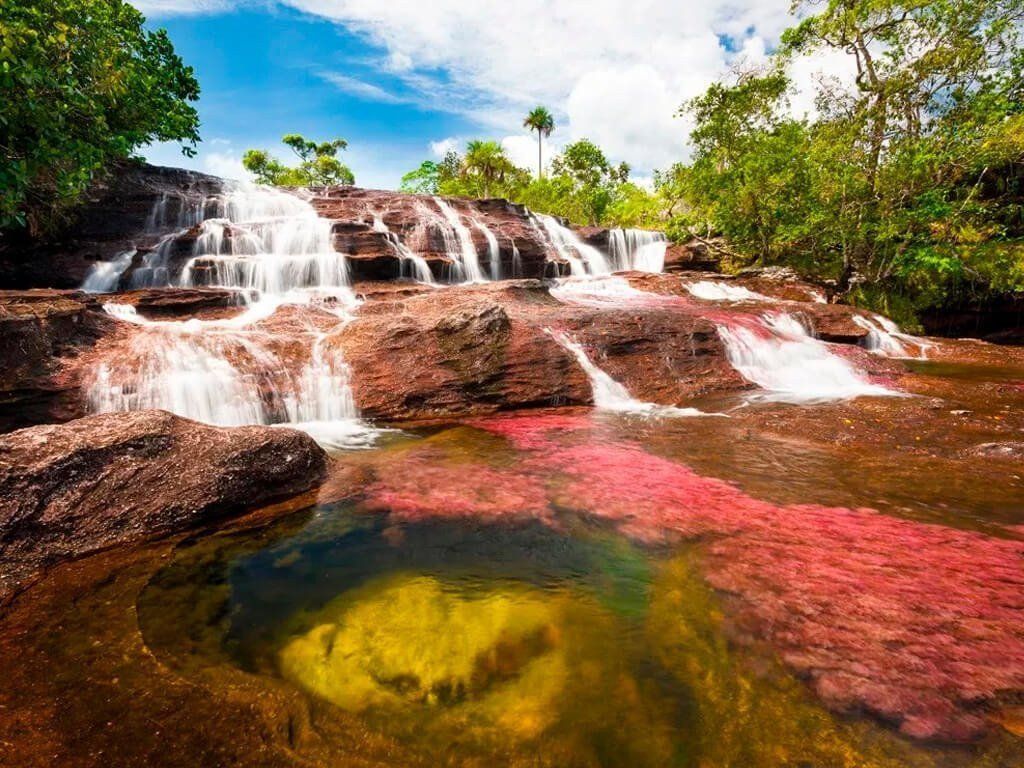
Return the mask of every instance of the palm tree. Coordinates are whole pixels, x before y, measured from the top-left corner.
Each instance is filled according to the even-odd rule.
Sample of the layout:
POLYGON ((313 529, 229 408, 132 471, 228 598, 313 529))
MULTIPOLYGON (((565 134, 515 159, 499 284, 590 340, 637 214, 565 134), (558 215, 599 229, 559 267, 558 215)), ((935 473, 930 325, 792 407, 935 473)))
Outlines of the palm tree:
POLYGON ((543 137, 550 137, 554 129, 555 125, 554 120, 550 112, 544 106, 539 106, 530 111, 523 123, 524 127, 532 131, 536 131, 538 136, 538 178, 542 178, 542 141, 543 137))
POLYGON ((514 170, 514 166, 508 158, 502 145, 495 141, 474 140, 467 143, 467 150, 463 160, 463 175, 468 176, 476 176, 481 179, 483 186, 483 197, 489 197, 492 183, 504 181, 506 174, 514 170))

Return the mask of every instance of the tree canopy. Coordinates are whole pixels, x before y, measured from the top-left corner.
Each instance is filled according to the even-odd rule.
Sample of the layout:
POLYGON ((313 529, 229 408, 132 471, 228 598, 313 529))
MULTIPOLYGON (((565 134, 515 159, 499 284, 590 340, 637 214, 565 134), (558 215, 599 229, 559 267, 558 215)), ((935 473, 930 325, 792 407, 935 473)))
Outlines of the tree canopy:
POLYGON ((199 139, 197 113, 191 102, 197 100, 200 90, 192 70, 177 56, 165 30, 146 31, 142 14, 123 0, 4 0, 0 5, 0 195, 0 229, 26 228, 35 235, 54 227, 99 171, 116 158, 127 158, 135 149, 152 141, 181 141, 187 155, 199 139))
POLYGON ((289 134, 282 137, 282 142, 291 149, 300 162, 297 166, 286 166, 264 150, 254 149, 247 150, 242 157, 243 166, 254 175, 258 182, 269 185, 298 187, 343 184, 350 185, 355 183, 354 174, 337 157, 338 152, 347 148, 348 144, 343 138, 325 142, 315 142, 297 134, 289 134))

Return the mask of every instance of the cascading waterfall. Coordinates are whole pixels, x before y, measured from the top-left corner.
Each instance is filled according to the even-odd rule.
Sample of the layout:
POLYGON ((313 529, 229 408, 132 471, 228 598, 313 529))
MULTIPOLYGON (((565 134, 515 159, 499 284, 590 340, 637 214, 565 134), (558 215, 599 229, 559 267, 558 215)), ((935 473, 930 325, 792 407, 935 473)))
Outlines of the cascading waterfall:
POLYGON ((403 277, 409 276, 418 281, 429 284, 434 284, 434 279, 430 267, 424 258, 407 247, 396 234, 392 232, 379 214, 373 214, 373 231, 383 234, 391 245, 401 261, 403 277), (406 276, 406 264, 411 266, 410 274, 406 276))
POLYGON ((769 313, 746 324, 718 325, 718 332, 724 343, 729 361, 742 376, 766 390, 755 399, 799 404, 849 399, 861 396, 897 396, 901 394, 871 383, 847 361, 831 352, 826 344, 812 337, 798 320, 786 313, 769 313))
POLYGON ((546 233, 547 238, 560 258, 570 264, 571 275, 575 277, 590 275, 604 275, 611 274, 611 266, 600 250, 583 242, 574 231, 563 225, 552 216, 529 213, 539 232, 546 233))
POLYGON ((866 342, 866 348, 870 351, 882 356, 897 358, 911 358, 916 356, 911 353, 908 345, 918 348, 916 359, 927 360, 927 353, 932 345, 924 340, 902 332, 897 324, 885 317, 876 315, 870 317, 859 315, 852 315, 853 322, 868 331, 866 342))
MULTIPOLYGON (((238 316, 224 320, 167 322, 146 320, 128 305, 108 304, 103 308, 115 318, 141 326, 127 353, 97 365, 88 384, 88 398, 92 411, 103 412, 157 408, 223 427, 250 424, 288 425, 304 429, 327 447, 361 447, 371 443, 376 432, 360 421, 349 384, 348 368, 317 324, 344 322, 357 302, 349 286, 345 258, 331 247, 331 222, 321 219, 307 202, 277 190, 237 188, 207 201, 199 208, 210 215, 200 223, 202 230, 177 283, 227 288, 258 297, 238 316), (302 345, 308 345, 309 357, 298 374, 293 375, 275 344, 275 335, 259 326, 284 305, 297 305, 298 317, 308 328, 297 332, 302 345)), ((294 345, 284 344, 291 360, 296 354, 294 345)))
POLYGON ((479 263, 479 257, 470 231, 463 223, 459 213, 440 197, 434 196, 433 200, 441 213, 447 226, 442 226, 441 230, 443 234, 447 255, 452 258, 456 267, 455 276, 457 282, 482 282, 486 280, 479 263))
POLYGON ((491 277, 494 281, 502 279, 500 257, 500 246, 497 238, 489 228, 478 220, 474 220, 474 225, 483 235, 488 245, 488 254, 491 277))
POLYGON ((752 291, 741 286, 732 285, 724 282, 704 280, 685 284, 686 290, 696 298, 712 301, 730 301, 734 302, 749 301, 776 301, 771 298, 762 294, 752 291))
POLYGON ((573 355, 586 374, 591 384, 595 408, 601 410, 642 415, 684 417, 710 415, 693 408, 679 408, 641 401, 633 398, 625 387, 592 362, 581 345, 565 333, 546 328, 545 332, 567 351, 573 355))
POLYGON ((609 230, 609 257, 613 271, 636 271, 658 273, 663 271, 668 242, 664 234, 648 230, 616 228, 609 230))
POLYGON ((137 253, 136 249, 130 249, 119 254, 110 262, 98 262, 92 266, 82 285, 82 290, 88 293, 109 293, 117 290, 122 276, 131 265, 137 253))

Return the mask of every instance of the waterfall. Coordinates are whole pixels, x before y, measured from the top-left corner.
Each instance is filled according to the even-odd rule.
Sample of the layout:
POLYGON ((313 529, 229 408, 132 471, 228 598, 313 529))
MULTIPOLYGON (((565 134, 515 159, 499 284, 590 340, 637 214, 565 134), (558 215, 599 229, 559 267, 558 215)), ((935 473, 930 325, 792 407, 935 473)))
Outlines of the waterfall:
POLYGON ((424 258, 407 247, 396 234, 392 232, 379 214, 373 213, 373 231, 383 234, 396 252, 401 261, 402 277, 409 276, 418 281, 429 284, 434 284, 433 276, 428 264, 424 258), (406 276, 406 265, 411 265, 411 274, 406 276))
POLYGON ((614 228, 609 230, 609 257, 613 271, 637 271, 659 273, 663 271, 668 242, 664 234, 647 230, 614 228))
POLYGON ((852 319, 859 326, 867 330, 866 349, 882 356, 896 358, 909 358, 914 357, 908 348, 908 344, 917 347, 917 359, 926 360, 928 351, 932 345, 924 340, 902 332, 897 324, 885 317, 878 315, 869 317, 861 315, 854 315, 852 319))
POLYGON ((490 229, 484 224, 478 220, 473 219, 474 226, 483 234, 488 245, 488 254, 491 276, 492 280, 498 280, 502 279, 500 257, 500 246, 496 237, 490 229))
POLYGON ((729 361, 743 377, 767 391, 756 399, 792 403, 811 403, 854 398, 860 396, 899 396, 901 394, 871 383, 847 361, 831 352, 826 344, 810 336, 798 320, 786 313, 770 313, 746 323, 740 322, 730 325, 718 325, 718 332, 725 345, 729 361))
POLYGON ((548 289, 551 296, 564 303, 599 308, 620 308, 626 306, 655 306, 676 304, 679 300, 676 296, 656 294, 634 288, 627 279, 619 276, 605 276, 603 277, 574 277, 559 279, 548 289))
POLYGON ((595 407, 600 410, 643 415, 685 417, 721 414, 706 414, 694 408, 679 408, 640 401, 632 397, 626 388, 593 363, 580 344, 566 334, 545 328, 545 332, 567 351, 573 355, 586 374, 591 385, 595 407))
POLYGON ((751 291, 741 286, 732 285, 724 282, 703 280, 688 284, 684 286, 690 294, 697 298, 712 301, 730 301, 734 302, 749 301, 766 301, 771 302, 776 300, 762 294, 751 291))
POLYGON ((121 278, 125 271, 130 267, 137 252, 134 248, 118 254, 111 262, 97 262, 91 268, 82 285, 82 290, 88 293, 107 293, 116 291, 120 283, 121 278))
MULTIPOLYGON (((244 298, 256 296, 239 316, 218 320, 152 321, 138 315, 133 306, 113 303, 103 306, 109 315, 141 327, 120 355, 97 364, 85 383, 91 411, 104 412, 157 408, 208 423, 225 426, 252 424, 287 425, 306 430, 326 447, 364 447, 372 442, 376 432, 359 420, 349 381, 348 368, 337 349, 331 348, 320 325, 344 323, 358 303, 350 288, 344 256, 332 250, 330 222, 319 218, 309 203, 282 192, 263 188, 236 188, 207 200, 197 208, 207 215, 177 284, 213 286, 239 290, 244 298), (292 305, 299 328, 286 338, 259 327, 285 305, 292 305)), ((165 254, 176 245, 172 234, 161 243, 165 254)), ((157 274, 152 267, 148 277, 155 280, 157 274)))
POLYGON ((459 213, 440 197, 434 196, 433 200, 442 214, 447 225, 441 227, 444 238, 446 253, 456 264, 455 276, 457 281, 482 282, 486 280, 481 269, 477 252, 469 229, 463 224, 459 213))
POLYGON ((576 233, 551 216, 530 213, 530 217, 534 220, 534 227, 539 222, 538 231, 543 231, 561 259, 569 263, 572 276, 601 275, 611 274, 611 268, 605 256, 596 247, 583 243, 576 233))

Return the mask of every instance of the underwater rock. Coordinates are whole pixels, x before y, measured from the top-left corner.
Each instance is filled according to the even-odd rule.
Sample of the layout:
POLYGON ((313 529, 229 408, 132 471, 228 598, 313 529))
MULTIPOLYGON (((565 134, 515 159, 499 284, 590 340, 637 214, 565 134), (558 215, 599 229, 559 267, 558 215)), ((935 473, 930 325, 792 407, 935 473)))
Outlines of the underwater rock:
POLYGON ((86 417, 67 424, 34 427, 0 436, 0 597, 43 568, 109 546, 188 529, 225 516, 306 491, 318 483, 326 469, 326 455, 308 435, 297 431, 267 427, 214 428, 156 410, 86 417))

